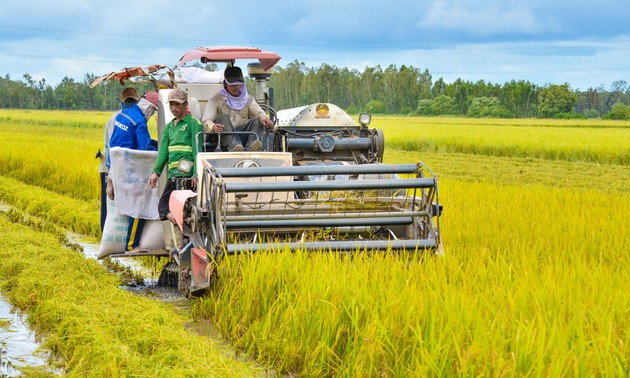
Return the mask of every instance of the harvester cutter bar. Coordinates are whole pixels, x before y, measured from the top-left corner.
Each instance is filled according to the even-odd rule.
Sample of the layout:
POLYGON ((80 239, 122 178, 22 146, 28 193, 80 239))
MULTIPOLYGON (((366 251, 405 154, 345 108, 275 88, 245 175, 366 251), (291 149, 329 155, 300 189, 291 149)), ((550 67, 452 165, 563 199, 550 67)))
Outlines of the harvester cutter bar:
POLYGON ((375 226, 409 225, 414 219, 410 217, 356 218, 344 217, 346 218, 329 219, 331 218, 317 219, 301 219, 271 220, 228 221, 226 223, 227 229, 258 228, 262 228, 273 227, 277 228, 288 227, 336 227, 375 226))
POLYGON ((364 250, 379 250, 383 251, 390 250, 403 250, 412 252, 418 250, 433 250, 437 248, 437 244, 435 240, 429 239, 423 239, 419 240, 360 240, 338 241, 300 242, 268 243, 251 244, 251 243, 230 244, 226 245, 226 254, 228 255, 269 250, 287 250, 294 251, 298 250, 319 251, 342 252, 354 252, 364 250))
MULTIPOLYGON (((408 218, 416 216, 429 216, 428 211, 418 210, 414 211, 410 210, 406 211, 403 210, 398 212, 394 211, 384 213, 374 212, 346 212, 331 214, 327 212, 317 213, 305 213, 304 216, 313 219, 344 219, 350 217, 361 217, 382 218, 397 217, 408 218)), ((265 214, 230 215, 230 220, 237 222, 248 221, 253 219, 278 220, 295 219, 296 217, 292 215, 288 215, 283 213, 269 215, 265 214)))
POLYGON ((408 225, 413 222, 414 217, 429 217, 429 212, 425 210, 407 210, 403 209, 379 211, 370 210, 360 211, 344 211, 332 212, 325 207, 315 208, 309 206, 305 208, 291 208, 285 207, 283 212, 271 213, 267 208, 261 212, 248 212, 241 215, 229 212, 225 219, 225 224, 228 229, 261 228, 308 227, 333 227, 356 226, 381 226, 408 225), (312 208, 318 212, 308 210, 312 208))

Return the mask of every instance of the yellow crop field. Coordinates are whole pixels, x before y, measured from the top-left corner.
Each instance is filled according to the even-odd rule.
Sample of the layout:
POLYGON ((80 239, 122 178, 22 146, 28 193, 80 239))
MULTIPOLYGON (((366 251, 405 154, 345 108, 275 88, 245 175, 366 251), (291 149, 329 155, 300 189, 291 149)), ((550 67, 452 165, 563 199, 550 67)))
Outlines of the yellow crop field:
POLYGON ((498 156, 540 158, 550 160, 579 161, 630 165, 629 128, 627 121, 585 121, 581 123, 574 121, 551 122, 545 126, 541 126, 539 119, 536 123, 516 123, 512 120, 501 122, 495 120, 484 124, 478 120, 468 123, 455 122, 451 123, 440 122, 432 123, 427 118, 390 117, 374 122, 374 127, 386 130, 388 144, 395 149, 410 151, 428 151, 498 156))
MULTIPOLYGON (((439 200, 444 206, 441 228, 445 256, 358 252, 350 256, 307 252, 246 255, 224 259, 218 289, 193 302, 193 317, 211 319, 235 347, 280 374, 307 376, 581 376, 630 376, 630 185, 630 122, 592 120, 584 121, 470 119, 465 118, 373 117, 373 127, 384 129, 386 141, 385 161, 391 163, 425 162, 439 177, 439 200)), ((20 112, 0 110, 0 201, 72 231, 98 236, 97 167, 96 150, 102 147, 102 128, 110 114, 83 112, 20 112)), ((90 316, 115 309, 90 307, 83 319, 80 308, 72 308, 77 324, 96 334, 116 334, 102 328, 93 331, 90 316)), ((69 364, 81 364, 77 371, 90 376, 89 351, 77 349, 69 364)), ((93 364, 112 374, 134 375, 132 364, 105 370, 102 364, 93 364)), ((20 264, 9 247, 3 256, 9 262, 0 269, 18 269, 20 264)), ((52 324, 64 316, 65 306, 45 308, 60 315, 40 320, 52 324)), ((134 341, 112 339, 122 356, 134 341)), ((148 358, 162 358, 143 346, 134 358, 146 352, 148 358)), ((3 291, 19 288, 19 281, 0 285, 3 291)), ((53 290, 30 281, 28 290, 53 290)), ((2 234, 5 246, 13 245, 8 234, 2 234)), ((183 374, 194 375, 194 367, 187 366, 183 374)), ((90 336, 82 335, 83 344, 90 343, 90 336)), ((196 349, 189 352, 196 356, 204 352, 196 349)), ((177 344, 171 337, 165 342, 177 344)))
MULTIPOLYGON (((0 175, 11 177, 26 183, 76 198, 95 201, 99 199, 99 177, 97 173, 99 161, 95 159, 97 151, 103 148, 103 127, 112 114, 107 112, 33 111, 0 110, 0 175)), ((157 139, 155 120, 150 123, 153 138, 157 139)))

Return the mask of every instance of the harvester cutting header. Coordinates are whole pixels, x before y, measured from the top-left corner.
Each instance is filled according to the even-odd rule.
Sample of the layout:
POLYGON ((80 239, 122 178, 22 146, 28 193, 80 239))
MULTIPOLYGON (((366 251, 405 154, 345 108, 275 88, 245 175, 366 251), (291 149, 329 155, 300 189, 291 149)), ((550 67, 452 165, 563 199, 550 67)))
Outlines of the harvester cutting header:
MULTIPOLYGON (((437 177, 423 163, 403 164, 383 164, 384 136, 382 131, 368 128, 372 117, 364 112, 356 121, 338 106, 330 103, 318 103, 285 110, 274 110, 273 90, 270 86, 274 66, 281 59, 277 54, 251 47, 199 47, 185 53, 173 69, 163 65, 130 68, 99 77, 92 86, 106 80, 129 80, 144 78, 153 81, 159 93, 158 130, 161 136, 165 124, 173 118, 168 105, 168 94, 176 87, 188 93, 188 109, 193 116, 202 119, 201 111, 212 96, 224 88, 223 71, 210 72, 185 64, 194 61, 205 63, 223 63, 228 67, 234 66, 237 60, 255 60, 247 66, 253 96, 274 124, 273 128, 260 137, 261 151, 225 151, 220 141, 227 136, 205 130, 197 136, 196 176, 198 190, 177 190, 171 195, 170 208, 175 217, 179 233, 175 236, 165 227, 165 250, 139 254, 168 255, 169 248, 176 263, 171 269, 177 272, 179 288, 191 294, 209 289, 216 271, 216 265, 223 256, 247 252, 301 250, 334 252, 406 250, 413 252, 424 250, 441 253, 439 218, 442 209, 438 199, 437 177)), ((140 255, 119 250, 112 257, 140 255)))

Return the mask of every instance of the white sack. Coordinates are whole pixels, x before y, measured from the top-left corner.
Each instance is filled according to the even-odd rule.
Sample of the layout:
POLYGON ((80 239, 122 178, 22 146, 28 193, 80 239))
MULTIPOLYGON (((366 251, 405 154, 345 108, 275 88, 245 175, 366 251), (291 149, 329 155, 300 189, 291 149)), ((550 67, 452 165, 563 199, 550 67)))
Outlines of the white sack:
MULTIPOLYGON (((99 253, 97 258, 101 259, 111 254, 118 254, 125 253, 126 249, 125 241, 128 229, 129 217, 116 212, 115 202, 107 198, 107 216, 102 235, 99 253)), ((150 250, 154 250, 164 248, 164 242, 162 222, 158 220, 147 220, 144 226, 140 239, 139 248, 150 250)))
POLYGON ((115 203, 116 211, 120 214, 135 218, 150 219, 159 220, 158 208, 159 198, 158 188, 152 188, 148 186, 148 181, 157 158, 157 151, 141 151, 118 147, 110 148, 110 158, 111 164, 109 176, 113 183, 115 203))

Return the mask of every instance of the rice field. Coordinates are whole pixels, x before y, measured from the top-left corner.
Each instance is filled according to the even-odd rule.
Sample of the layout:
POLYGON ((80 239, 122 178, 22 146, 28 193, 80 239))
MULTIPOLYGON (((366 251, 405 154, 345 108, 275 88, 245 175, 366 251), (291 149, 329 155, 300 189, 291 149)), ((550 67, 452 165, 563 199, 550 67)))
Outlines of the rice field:
POLYGON ((424 122, 408 122, 409 118, 401 117, 391 117, 374 122, 373 126, 389 131, 386 141, 395 149, 410 151, 420 151, 458 153, 474 155, 510 157, 535 158, 573 162, 591 162, 603 164, 611 164, 630 165, 630 149, 628 145, 628 133, 627 122, 619 121, 599 121, 587 120, 580 122, 573 120, 549 120, 546 126, 540 124, 541 120, 526 122, 519 120, 507 120, 497 125, 497 120, 482 124, 480 120, 465 120, 471 123, 444 123, 448 118, 436 123, 429 123, 432 118, 415 118, 424 122))
MULTIPOLYGON (((591 120, 586 121, 465 119, 453 118, 373 117, 373 126, 385 130, 387 163, 425 162, 439 175, 440 200, 446 208, 441 223, 446 256, 359 253, 348 257, 305 252, 247 255, 224 260, 219 289, 193 303, 193 319, 210 318, 230 343, 260 365, 222 359, 215 363, 217 376, 259 376, 263 365, 279 375, 356 377, 361 376, 602 376, 625 377, 630 375, 630 206, 630 122, 591 120)), ((167 321, 158 314, 173 311, 162 305, 151 306, 148 322, 119 329, 113 320, 146 299, 120 292, 101 266, 83 261, 46 230, 18 223, 14 218, 0 212, 1 240, 0 289, 13 303, 30 311, 40 329, 63 329, 68 342, 59 336, 52 337, 54 350, 64 357, 67 370, 83 376, 144 375, 153 367, 172 376, 202 376, 209 371, 201 358, 210 358, 212 347, 170 336, 144 343, 124 335, 149 330, 151 334, 165 332, 154 323, 177 330, 183 320, 167 321), (114 302, 90 300, 86 310, 56 298, 55 285, 75 284, 118 299, 114 302), (47 269, 24 257, 23 251, 41 256, 49 264, 66 254, 57 275, 31 273, 47 269), (116 363, 97 362, 98 356, 79 345, 94 342, 116 363), (178 365, 175 361, 180 352, 199 364, 178 365), (167 357, 164 350, 153 346, 167 344, 174 352, 167 357), (76 276, 75 280, 62 279, 66 273, 76 276), (132 361, 122 358, 132 350, 132 361), (77 267, 82 274, 66 272, 77 267)), ((98 237, 98 161, 94 159, 109 113, 51 112, 21 112, 0 110, 0 200, 58 227, 98 237)))

